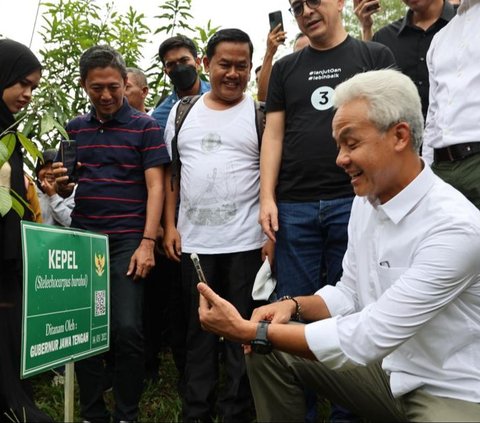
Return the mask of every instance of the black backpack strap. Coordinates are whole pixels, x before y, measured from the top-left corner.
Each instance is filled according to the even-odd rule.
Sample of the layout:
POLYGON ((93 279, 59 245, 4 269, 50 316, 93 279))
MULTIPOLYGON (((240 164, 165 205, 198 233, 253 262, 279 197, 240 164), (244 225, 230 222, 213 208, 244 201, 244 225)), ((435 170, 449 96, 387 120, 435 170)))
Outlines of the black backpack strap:
POLYGON ((265 127, 266 118, 265 109, 265 102, 259 101, 255 101, 255 123, 258 140, 259 152, 261 148, 261 146, 263 134, 265 127))
POLYGON ((175 118, 175 133, 171 141, 172 159, 171 165, 172 169, 172 174, 170 183, 171 185, 171 189, 173 192, 175 179, 180 176, 180 168, 181 164, 179 156, 178 147, 178 135, 183 124, 188 114, 193 106, 200 97, 202 95, 195 95, 191 96, 187 96, 182 98, 179 103, 177 107, 175 118))

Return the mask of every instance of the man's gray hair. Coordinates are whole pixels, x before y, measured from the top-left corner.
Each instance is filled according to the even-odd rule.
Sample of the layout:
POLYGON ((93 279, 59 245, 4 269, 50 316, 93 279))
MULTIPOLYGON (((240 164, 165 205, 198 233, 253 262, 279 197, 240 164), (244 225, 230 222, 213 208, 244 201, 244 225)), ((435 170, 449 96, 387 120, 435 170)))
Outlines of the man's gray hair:
POLYGON ((333 101, 335 108, 356 99, 365 99, 369 105, 368 117, 381 132, 385 132, 393 125, 400 122, 406 122, 410 127, 412 139, 412 146, 417 152, 421 148, 424 125, 420 97, 416 87, 410 78, 398 71, 391 69, 385 69, 360 73, 338 85, 335 90, 333 101))
POLYGON ((147 79, 145 74, 141 69, 133 67, 126 67, 127 73, 128 76, 128 73, 132 73, 137 84, 137 85, 141 87, 141 88, 148 87, 148 84, 147 79))

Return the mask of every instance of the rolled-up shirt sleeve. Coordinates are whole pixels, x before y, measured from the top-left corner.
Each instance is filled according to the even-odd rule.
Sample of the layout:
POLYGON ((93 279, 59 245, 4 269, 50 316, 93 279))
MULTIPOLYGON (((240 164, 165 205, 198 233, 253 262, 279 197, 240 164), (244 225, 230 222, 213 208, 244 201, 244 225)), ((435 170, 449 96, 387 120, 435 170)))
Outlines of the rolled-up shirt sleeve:
POLYGON ((354 363, 346 356, 341 347, 338 335, 338 329, 337 327, 338 317, 334 317, 328 319, 322 320, 308 324, 305 328, 305 336, 310 349, 319 361, 328 367, 333 369, 353 367, 358 365, 358 363, 354 363))

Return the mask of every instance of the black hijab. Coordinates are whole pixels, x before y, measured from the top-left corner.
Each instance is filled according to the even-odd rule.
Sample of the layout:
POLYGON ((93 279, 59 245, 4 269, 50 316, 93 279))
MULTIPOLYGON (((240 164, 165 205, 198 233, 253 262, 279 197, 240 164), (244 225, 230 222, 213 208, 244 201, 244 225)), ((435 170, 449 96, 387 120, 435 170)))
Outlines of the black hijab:
POLYGON ((3 100, 3 93, 5 89, 12 86, 36 70, 41 70, 41 64, 29 48, 15 41, 7 39, 0 40, 0 133, 14 123, 14 117, 7 107, 3 100))
MULTIPOLYGON (((33 72, 41 69, 41 64, 29 48, 13 40, 4 39, 0 41, 0 133, 16 122, 14 117, 3 100, 3 94, 5 89, 11 87, 33 72)), ((18 259, 21 255, 20 226, 20 220, 17 214, 12 209, 5 217, 0 219, 0 259, 18 259)), ((17 139, 16 147, 8 161, 11 168, 11 189, 25 199, 26 194, 23 171, 23 159, 20 144, 17 139)))

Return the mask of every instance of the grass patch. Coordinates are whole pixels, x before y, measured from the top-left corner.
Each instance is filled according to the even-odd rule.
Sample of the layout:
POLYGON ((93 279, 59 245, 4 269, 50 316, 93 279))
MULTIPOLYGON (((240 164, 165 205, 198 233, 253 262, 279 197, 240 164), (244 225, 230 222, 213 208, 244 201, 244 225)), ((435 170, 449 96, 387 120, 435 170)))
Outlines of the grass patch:
MULTIPOLYGON (((160 353, 161 362, 158 381, 146 384, 140 403, 139 422, 181 422, 181 400, 177 392, 177 371, 170 352, 168 348, 160 353)), ((54 373, 50 371, 31 378, 35 394, 35 400, 40 409, 50 415, 55 422, 62 422, 64 418, 64 385, 54 383, 54 373)), ((317 422, 324 422, 329 420, 330 406, 327 400, 318 400, 317 422)), ((78 391, 78 387, 75 382, 75 402, 76 400, 74 421, 83 421, 79 415, 80 409, 78 391)), ((113 392, 105 392, 105 402, 111 411, 113 407, 113 392)), ((251 414, 254 416, 254 409, 251 414)))
MULTIPOLYGON (((161 362, 158 382, 151 383, 147 383, 144 390, 139 407, 140 409, 139 421, 148 422, 181 422, 181 401, 176 389, 177 377, 177 373, 170 351, 165 351, 160 354, 161 358, 161 362)), ((37 404, 40 409, 50 415, 55 422, 62 422, 64 419, 64 385, 55 383, 54 378, 55 374, 51 371, 49 371, 31 378, 35 394, 35 399, 37 404)), ((82 421, 79 414, 80 410, 78 390, 77 384, 75 382, 75 412, 74 417, 75 421, 82 421)), ((113 404, 113 394, 111 391, 104 394, 105 400, 110 410, 112 410, 113 404)))

